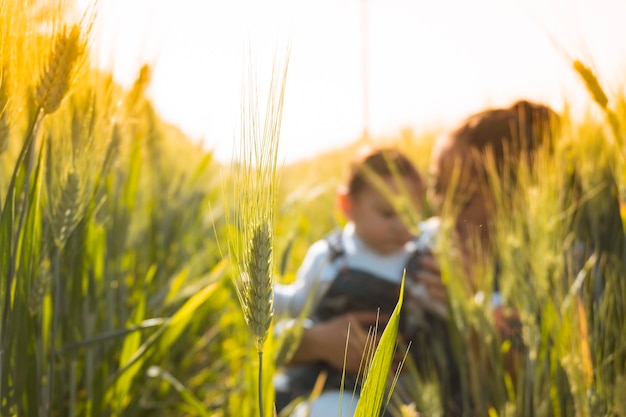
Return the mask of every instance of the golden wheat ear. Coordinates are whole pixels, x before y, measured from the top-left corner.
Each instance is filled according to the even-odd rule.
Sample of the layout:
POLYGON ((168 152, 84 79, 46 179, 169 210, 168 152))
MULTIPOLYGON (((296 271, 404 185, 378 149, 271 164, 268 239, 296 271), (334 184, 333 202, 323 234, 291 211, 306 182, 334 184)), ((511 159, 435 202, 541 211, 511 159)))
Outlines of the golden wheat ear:
POLYGON ((81 35, 81 28, 77 25, 73 25, 69 33, 65 29, 57 35, 50 57, 42 76, 35 90, 35 101, 37 106, 45 114, 50 114, 56 111, 60 106, 63 99, 67 93, 71 83, 74 70, 79 59, 83 54, 85 50, 85 43, 81 35))

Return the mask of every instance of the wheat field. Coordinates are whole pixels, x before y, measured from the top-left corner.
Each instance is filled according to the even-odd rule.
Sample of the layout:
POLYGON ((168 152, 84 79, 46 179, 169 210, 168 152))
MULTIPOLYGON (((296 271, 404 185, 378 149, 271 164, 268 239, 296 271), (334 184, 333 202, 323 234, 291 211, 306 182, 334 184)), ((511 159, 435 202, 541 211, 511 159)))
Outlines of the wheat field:
MULTIPOLYGON (((269 94, 267 115, 259 115, 254 105, 254 88, 243 98, 239 153, 230 167, 224 166, 170 125, 163 122, 145 93, 153 68, 144 65, 129 90, 117 85, 111 76, 91 66, 91 13, 74 23, 66 22, 63 4, 25 7, 15 0, 3 0, 0 9, 0 416, 273 416, 272 375, 294 343, 294 337, 276 337, 272 331, 272 282, 291 282, 308 246, 344 221, 334 207, 334 192, 342 177, 343 163, 359 143, 285 166, 276 163, 284 89, 289 87, 287 62, 277 62, 269 94)), ((502 290, 520 312, 524 328, 517 375, 509 374, 504 361, 512 346, 498 345, 485 303, 456 286, 451 288, 455 350, 462 363, 462 383, 479 416, 626 416, 626 254, 623 199, 626 195, 626 90, 610 96, 584 62, 572 60, 572 68, 589 91, 589 115, 577 121, 564 112, 559 145, 552 160, 539 161, 538 173, 526 173, 513 212, 502 212, 497 218, 502 290)), ((397 315, 376 352, 357 416, 374 416, 384 400, 397 416, 437 416, 440 412, 432 387, 407 365, 406 370, 415 381, 411 401, 383 398, 384 378, 394 346, 397 315)), ((425 173, 436 132, 419 134, 407 129, 396 137, 374 139, 396 145, 413 157, 418 168, 425 173)), ((441 249, 443 275, 451 282, 456 271, 441 249)))

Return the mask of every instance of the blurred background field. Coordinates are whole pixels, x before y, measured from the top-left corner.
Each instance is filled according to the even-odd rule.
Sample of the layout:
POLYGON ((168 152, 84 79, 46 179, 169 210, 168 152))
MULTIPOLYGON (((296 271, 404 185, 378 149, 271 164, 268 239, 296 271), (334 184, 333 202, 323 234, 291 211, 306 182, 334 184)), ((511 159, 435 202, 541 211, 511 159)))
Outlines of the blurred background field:
MULTIPOLYGON (((153 69, 149 63, 139 70, 128 88, 117 83, 110 74, 92 66, 90 13, 74 26, 64 20, 66 5, 49 2, 4 1, 0 5, 0 327, 0 415, 7 416, 256 416, 256 356, 231 279, 233 265, 229 262, 225 195, 232 191, 229 166, 161 117, 147 94, 153 69)), ((513 381, 502 370, 502 353, 508 348, 494 345, 492 324, 485 320, 485 307, 461 291, 452 293, 459 316, 459 351, 479 332, 475 361, 465 363, 468 386, 483 389, 486 416, 577 416, 626 415, 626 261, 622 222, 626 182, 625 164, 626 93, 621 86, 596 85, 570 62, 572 73, 588 91, 588 114, 582 118, 570 118, 566 106, 562 114, 565 123, 555 160, 527 183, 516 211, 502 216, 503 285, 516 308, 524 313, 526 355, 519 380, 513 381), (572 234, 588 243, 581 268, 568 270, 562 264, 572 234), (577 207, 558 205, 564 181, 575 178, 580 197, 577 207), (601 279, 607 295, 598 301, 588 291, 601 279)), ((364 142, 356 136, 350 144, 279 166, 274 270, 278 281, 290 282, 309 245, 344 221, 334 207, 335 190, 343 176, 347 159, 364 142)), ((408 128, 387 136, 371 136, 369 141, 394 144, 409 153, 426 176, 432 143, 445 127, 428 132, 408 128)), ((428 387, 413 395, 425 415, 438 415, 428 387)), ((270 335, 265 358, 268 362, 284 347, 270 335)), ((266 404, 271 407, 272 389, 266 383, 266 404)))

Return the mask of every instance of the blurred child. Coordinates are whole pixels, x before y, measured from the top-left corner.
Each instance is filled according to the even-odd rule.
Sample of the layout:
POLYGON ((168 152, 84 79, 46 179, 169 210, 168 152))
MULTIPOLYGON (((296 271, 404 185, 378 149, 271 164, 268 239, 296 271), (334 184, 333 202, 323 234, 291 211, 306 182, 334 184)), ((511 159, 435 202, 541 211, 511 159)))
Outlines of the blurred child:
POLYGON ((341 408, 343 415, 351 415, 358 399, 358 375, 367 338, 368 327, 378 324, 380 329, 397 303, 403 272, 413 253, 427 241, 428 223, 420 224, 422 241, 417 239, 418 219, 423 200, 424 188, 421 176, 409 158, 394 148, 380 148, 361 154, 352 162, 347 180, 338 193, 338 204, 348 221, 340 232, 330 234, 310 247, 298 272, 294 283, 286 286, 276 285, 274 303, 278 317, 286 312, 290 317, 299 317, 309 301, 312 306, 300 344, 289 365, 275 380, 277 407, 279 411, 296 397, 309 396, 318 377, 322 372, 328 372, 323 393, 312 405, 310 416, 335 416, 340 408, 339 401, 342 382, 342 371, 345 366, 344 391, 341 408), (352 399, 352 391, 357 386, 357 398, 352 399))

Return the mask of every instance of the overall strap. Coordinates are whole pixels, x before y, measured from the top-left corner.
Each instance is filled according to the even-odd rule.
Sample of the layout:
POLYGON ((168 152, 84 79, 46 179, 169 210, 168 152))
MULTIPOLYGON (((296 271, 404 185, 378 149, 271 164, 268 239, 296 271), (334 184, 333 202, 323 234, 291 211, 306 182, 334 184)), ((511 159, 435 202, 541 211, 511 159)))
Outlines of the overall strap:
POLYGON ((329 233, 328 233, 324 239, 327 241, 329 248, 329 261, 332 262, 345 255, 345 250, 343 246, 342 239, 342 229, 336 229, 329 233))

